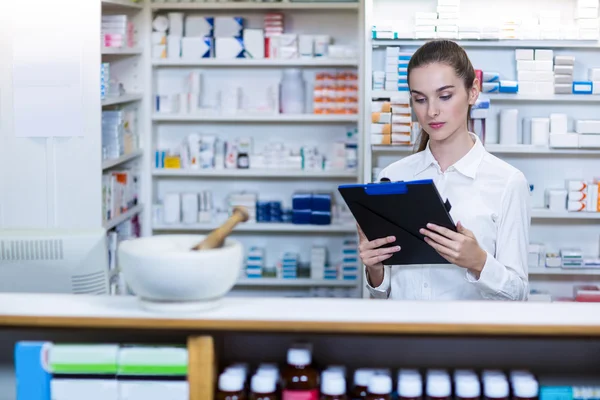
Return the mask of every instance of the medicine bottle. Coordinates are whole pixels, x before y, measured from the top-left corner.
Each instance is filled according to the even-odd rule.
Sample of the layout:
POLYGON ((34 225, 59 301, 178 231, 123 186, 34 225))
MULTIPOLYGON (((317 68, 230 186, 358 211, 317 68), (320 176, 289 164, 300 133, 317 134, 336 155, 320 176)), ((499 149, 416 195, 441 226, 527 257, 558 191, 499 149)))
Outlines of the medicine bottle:
POLYGON ((354 385, 351 391, 349 396, 351 400, 363 400, 366 398, 367 394, 368 385, 371 377, 375 374, 374 370, 364 368, 355 370, 354 375, 354 385))
POLYGON ((268 364, 264 363, 266 364, 261 364, 257 369, 256 374, 266 375, 272 378, 276 384, 276 388, 278 393, 280 390, 280 376, 279 369, 276 364, 268 364))
POLYGON ((225 372, 220 375, 218 383, 218 387, 217 400, 245 400, 246 398, 244 387, 244 380, 242 375, 238 373, 230 372, 225 372))
POLYGON ((326 371, 322 374, 321 389, 321 400, 347 400, 346 391, 346 381, 343 375, 340 371, 326 371))
POLYGON ((310 350, 305 348, 292 348, 288 350, 287 359, 287 365, 282 374, 282 400, 317 400, 319 392, 318 388, 319 378, 318 373, 315 369, 311 367, 312 357, 310 350))
POLYGON ((481 390, 480 383, 476 376, 472 375, 465 374, 456 376, 455 383, 455 396, 456 400, 479 400, 481 396, 481 390))
POLYGON ((492 376, 484 379, 483 383, 484 397, 488 400, 509 400, 509 387, 508 382, 505 377, 496 376, 492 376))
POLYGON ((426 386, 426 395, 429 400, 450 400, 452 392, 451 387, 451 383, 449 374, 440 372, 434 371, 432 372, 428 372, 426 386))
POLYGON ((366 400, 391 400, 392 385, 392 381, 390 376, 377 374, 371 377, 369 381, 366 400))
POLYGON ((397 388, 399 400, 421 400, 423 388, 422 387, 422 380, 419 375, 407 374, 400 374, 399 376, 397 388))
POLYGON ((284 69, 282 75, 280 97, 280 101, 281 113, 286 114, 303 114, 305 111, 305 83, 302 74, 302 70, 298 69, 284 69))
POLYGON ((277 393, 276 380, 272 374, 267 373, 263 372, 259 372, 252 377, 251 382, 251 389, 250 400, 278 400, 279 397, 277 393))
POLYGON ((513 378, 513 400, 537 400, 539 393, 539 384, 534 378, 530 377, 525 377, 521 378, 513 378))

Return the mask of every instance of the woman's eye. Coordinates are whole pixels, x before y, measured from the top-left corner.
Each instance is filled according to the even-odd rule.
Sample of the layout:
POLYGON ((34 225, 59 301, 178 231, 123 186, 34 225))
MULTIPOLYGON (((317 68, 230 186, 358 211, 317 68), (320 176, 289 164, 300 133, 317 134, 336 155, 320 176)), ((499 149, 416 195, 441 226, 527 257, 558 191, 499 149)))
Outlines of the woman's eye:
POLYGON ((418 103, 424 103, 425 101, 425 99, 423 98, 415 98, 414 101, 418 103))
POLYGON ((453 95, 446 95, 444 96, 440 96, 440 100, 441 98, 444 102, 445 101, 449 100, 452 96, 453 95))

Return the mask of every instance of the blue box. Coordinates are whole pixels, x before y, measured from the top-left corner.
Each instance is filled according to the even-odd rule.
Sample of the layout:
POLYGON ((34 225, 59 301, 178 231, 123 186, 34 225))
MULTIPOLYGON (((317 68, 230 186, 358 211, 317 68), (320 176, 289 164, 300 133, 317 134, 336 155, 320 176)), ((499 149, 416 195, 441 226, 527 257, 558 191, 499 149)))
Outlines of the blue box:
POLYGON ((574 81, 573 84, 572 89, 572 93, 575 94, 592 94, 593 92, 593 83, 590 81, 574 81))
POLYGON ((48 360, 47 354, 50 343, 46 342, 29 342, 23 341, 16 344, 14 350, 16 385, 16 400, 51 400, 51 392, 50 388, 51 382, 51 374, 45 370, 41 360, 48 360))
POLYGON ((292 206, 293 210, 312 210, 312 194, 308 193, 295 193, 292 197, 292 206))
POLYGON ((331 212, 332 201, 331 194, 313 194, 312 198, 311 211, 324 211, 331 212))
POLYGON ((297 209, 299 210, 294 209, 292 215, 292 223, 295 224, 310 224, 311 222, 311 213, 312 213, 310 209, 297 209))
POLYGON ((501 80, 500 82, 499 91, 501 93, 517 93, 518 91, 518 82, 516 81, 501 80))
POLYGON ((330 225, 331 223, 331 212, 327 211, 313 211, 311 214, 310 223, 316 225, 330 225))

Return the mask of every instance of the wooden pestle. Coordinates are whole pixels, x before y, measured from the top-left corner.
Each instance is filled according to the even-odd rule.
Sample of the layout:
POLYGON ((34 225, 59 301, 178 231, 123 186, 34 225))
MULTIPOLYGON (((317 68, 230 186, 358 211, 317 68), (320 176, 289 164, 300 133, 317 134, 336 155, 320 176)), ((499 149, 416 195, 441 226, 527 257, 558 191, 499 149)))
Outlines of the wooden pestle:
POLYGON ((226 238, 233 230, 238 223, 245 222, 249 219, 249 215, 245 207, 235 207, 232 214, 222 225, 211 232, 204 238, 204 240, 192 248, 192 250, 204 250, 218 248, 222 246, 226 238))

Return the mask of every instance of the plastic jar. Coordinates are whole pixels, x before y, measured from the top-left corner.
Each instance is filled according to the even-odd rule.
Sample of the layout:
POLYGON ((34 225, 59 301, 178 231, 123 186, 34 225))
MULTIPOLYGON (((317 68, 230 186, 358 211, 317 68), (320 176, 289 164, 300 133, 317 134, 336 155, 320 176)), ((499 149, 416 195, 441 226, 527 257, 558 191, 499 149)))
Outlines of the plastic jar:
POLYGON ((301 114, 305 113, 305 83, 302 76, 302 70, 298 69, 287 69, 283 70, 280 95, 280 111, 284 114, 301 114))

